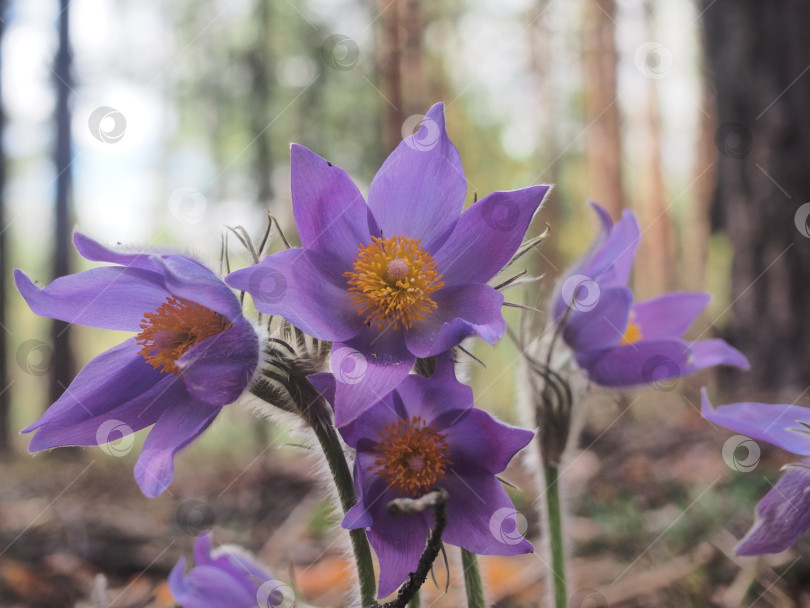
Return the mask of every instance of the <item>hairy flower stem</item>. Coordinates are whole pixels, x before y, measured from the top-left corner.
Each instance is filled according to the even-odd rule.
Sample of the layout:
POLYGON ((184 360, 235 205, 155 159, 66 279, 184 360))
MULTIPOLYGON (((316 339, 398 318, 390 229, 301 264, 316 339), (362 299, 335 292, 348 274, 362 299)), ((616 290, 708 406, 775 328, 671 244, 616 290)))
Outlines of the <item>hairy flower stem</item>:
MULTIPOLYGON (((312 425, 325 457, 337 489, 342 508, 345 514, 357 502, 357 498, 351 473, 338 436, 333 426, 329 422, 323 421, 312 425)), ((370 547, 364 529, 356 529, 349 531, 358 573, 362 606, 370 606, 375 604, 376 594, 376 583, 370 547)))
POLYGON ((477 558, 475 554, 461 548, 462 565, 464 574, 464 579, 468 608, 485 608, 484 590, 477 558))
POLYGON ((567 589, 562 507, 559 483, 559 475, 557 466, 544 462, 546 510, 546 530, 551 558, 552 581, 554 592, 554 608, 567 608, 567 589))

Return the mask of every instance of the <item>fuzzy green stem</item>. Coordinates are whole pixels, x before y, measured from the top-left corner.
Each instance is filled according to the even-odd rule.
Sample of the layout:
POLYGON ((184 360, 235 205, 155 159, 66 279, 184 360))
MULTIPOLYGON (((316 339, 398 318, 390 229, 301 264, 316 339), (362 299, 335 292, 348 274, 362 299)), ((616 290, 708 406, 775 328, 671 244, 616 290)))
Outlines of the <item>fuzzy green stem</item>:
POLYGON ((544 462, 547 524, 547 535, 551 557, 551 570, 554 593, 554 608, 567 608, 567 591, 565 553, 563 530, 563 521, 558 468, 544 462))
POLYGON ((468 608, 485 608, 484 588, 481 577, 478 561, 476 555, 463 548, 461 550, 462 564, 464 575, 464 579, 468 608))
MULTIPOLYGON (((358 502, 351 473, 338 436, 333 426, 328 421, 312 425, 322 449, 337 489, 342 508, 345 513, 358 502)), ((362 606, 370 606, 376 603, 376 583, 371 552, 364 529, 355 529, 349 531, 358 573, 362 606)))

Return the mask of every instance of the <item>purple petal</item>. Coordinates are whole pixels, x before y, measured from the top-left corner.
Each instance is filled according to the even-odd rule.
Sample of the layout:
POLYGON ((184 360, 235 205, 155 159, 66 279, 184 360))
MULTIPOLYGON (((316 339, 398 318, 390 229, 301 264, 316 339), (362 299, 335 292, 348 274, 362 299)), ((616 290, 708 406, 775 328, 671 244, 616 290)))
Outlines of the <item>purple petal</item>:
POLYGON ((415 358, 396 342, 402 338, 393 330, 381 334, 370 329, 350 343, 333 343, 331 359, 332 370, 337 380, 334 406, 336 427, 344 426, 353 420, 392 391, 409 374, 415 358))
POLYGON ((428 535, 428 528, 423 517, 419 515, 391 515, 383 510, 368 533, 368 538, 378 558, 380 566, 380 575, 378 589, 378 598, 384 597, 395 591, 407 578, 409 573, 416 570, 421 554, 425 548, 428 535))
POLYGON ((484 555, 518 555, 533 552, 532 545, 522 536, 526 531, 522 524, 525 524, 525 517, 516 512, 513 504, 500 483, 492 474, 482 471, 466 473, 460 477, 452 468, 447 477, 442 482, 442 486, 450 493, 447 505, 447 526, 443 535, 444 541, 464 548, 474 553, 484 555))
POLYGON ((233 272, 226 277, 226 282, 236 289, 246 291, 251 294, 258 310, 265 313, 282 316, 304 332, 321 340, 334 341, 345 341, 355 336, 363 329, 363 318, 349 300, 347 283, 343 277, 325 273, 329 265, 323 262, 323 255, 301 249, 288 249, 264 258, 259 264, 233 272))
POLYGON ((232 321, 242 317, 241 307, 237 298, 224 282, 206 267, 191 259, 180 256, 167 256, 160 258, 164 271, 164 280, 166 288, 174 295, 197 303, 223 315, 232 321))
POLYGON ((164 412, 148 435, 135 467, 135 478, 143 493, 149 497, 156 497, 170 485, 173 475, 174 466, 173 459, 175 454, 205 431, 219 413, 221 408, 196 401, 189 396, 184 400, 178 399, 164 412))
POLYGON ((799 465, 791 467, 769 492, 761 499, 756 508, 755 523, 736 549, 737 555, 759 555, 769 553, 778 553, 787 549, 810 528, 810 461, 806 461, 799 465))
POLYGON ((362 194, 344 171, 302 146, 293 143, 291 147, 291 184, 294 216, 303 248, 316 249, 326 254, 330 260, 334 259, 341 273, 351 266, 360 246, 370 242, 369 211, 362 194))
POLYGON ((178 580, 179 576, 175 575, 174 579, 170 578, 170 588, 177 602, 184 608, 217 608, 221 607, 236 608, 254 608, 259 604, 255 592, 250 592, 236 579, 230 574, 214 566, 195 566, 185 577, 181 584, 178 580))
POLYGON ((195 540, 194 549, 194 561, 197 566, 202 565, 209 565, 215 561, 212 557, 213 543, 213 532, 209 530, 198 535, 195 540))
POLYGON ((610 217, 602 207, 593 202, 591 203, 600 221, 600 232, 589 250, 561 280, 554 300, 553 309, 554 320, 558 320, 565 312, 570 302, 567 302, 563 291, 566 286, 573 287, 586 281, 597 283, 600 288, 626 286, 632 266, 633 260, 640 236, 639 228, 634 215, 629 211, 625 211, 621 220, 614 225, 610 217))
POLYGON ((621 285, 626 285, 631 271, 634 257, 640 238, 640 231, 638 223, 632 211, 625 210, 621 219, 613 225, 607 237, 601 247, 595 252, 593 256, 581 270, 581 274, 587 275, 595 280, 599 280, 600 284, 621 285), (605 282, 600 279, 603 275, 607 275, 605 282))
POLYGON ((419 417, 429 424, 434 424, 441 429, 452 426, 469 414, 474 405, 473 391, 470 387, 457 381, 454 375, 448 377, 445 370, 437 369, 437 373, 429 379, 411 375, 404 379, 394 391, 400 396, 407 418, 419 417))
POLYGON ((679 337, 683 335, 696 318, 708 304, 711 298, 709 294, 702 292, 674 292, 659 297, 635 304, 633 310, 635 322, 639 324, 643 339, 647 340, 661 338, 679 337))
POLYGON ((187 351, 176 363, 182 374, 182 378, 190 395, 194 398, 210 405, 224 405, 234 402, 246 389, 258 364, 259 344, 257 335, 251 324, 241 316, 232 327, 200 342, 187 351))
POLYGON ((386 160, 372 181, 369 193, 369 206, 383 237, 406 236, 420 240, 425 246, 455 224, 462 210, 467 187, 459 154, 446 135, 443 104, 436 104, 427 112, 420 129, 415 135, 405 138, 386 160))
POLYGON ((503 472, 516 453, 530 443, 534 436, 533 432, 507 425, 495 419, 488 413, 479 409, 473 409, 465 418, 448 430, 446 435, 450 449, 450 459, 453 464, 453 469, 458 472, 477 470, 484 470, 493 475, 503 472))
POLYGON ((494 344, 503 336, 506 326, 501 311, 503 295, 488 285, 480 284, 467 284, 446 287, 433 294, 432 298, 437 304, 437 309, 406 332, 405 338, 409 351, 418 357, 427 357, 436 355, 458 345, 463 340, 472 335, 477 335, 486 341, 494 344))
POLYGON ((633 298, 632 292, 627 287, 601 288, 597 300, 592 306, 582 306, 583 301, 574 293, 574 306, 569 314, 563 332, 564 339, 571 348, 578 352, 607 348, 617 345, 621 339, 626 329, 633 298))
POLYGON ((603 386, 631 386, 651 384, 682 376, 691 371, 689 364, 690 350, 687 344, 680 340, 656 340, 623 345, 603 351, 579 353, 577 359, 580 365, 586 369, 592 381, 603 386))
POLYGON ((731 346, 723 340, 719 339, 709 339, 691 343, 690 348, 692 355, 687 373, 708 367, 719 365, 726 365, 738 367, 744 369, 749 369, 749 364, 746 357, 739 351, 731 346))
POLYGON ((429 243, 428 251, 435 251, 433 256, 443 277, 446 286, 467 283, 485 283, 499 272, 517 251, 532 219, 551 187, 543 185, 507 192, 495 192, 470 206, 461 216, 449 239, 437 250, 429 243))
MULTIPOLYGON (((395 403, 398 398, 393 393, 389 393, 354 420, 338 429, 346 444, 352 448, 367 451, 379 442, 381 434, 388 425, 395 423, 399 420, 410 416, 404 416, 395 403)), ((413 376, 410 375, 397 386, 400 387, 413 376)))
POLYGON ((78 232, 74 232, 73 239, 77 251, 85 258, 89 260, 118 264, 129 267, 147 270, 162 274, 159 256, 153 252, 124 251, 116 251, 103 246, 98 242, 78 232))
POLYGON ((137 352, 138 347, 133 338, 93 358, 79 373, 63 394, 45 413, 40 419, 21 432, 26 433, 38 430, 28 449, 33 452, 65 445, 99 445, 100 441, 97 434, 102 423, 117 421, 125 425, 117 430, 122 433, 127 425, 133 432, 151 424, 159 417, 163 406, 161 397, 168 391, 173 396, 179 388, 184 393, 182 384, 177 377, 169 374, 162 374, 147 364, 137 352))
POLYGON ((804 425, 810 425, 810 409, 795 404, 768 404, 752 402, 741 402, 713 408, 705 389, 703 388, 701 414, 706 420, 757 440, 765 441, 797 455, 810 456, 810 430, 804 425))
POLYGON ((43 289, 38 288, 25 273, 18 269, 14 271, 16 285, 32 311, 39 315, 98 328, 131 331, 139 331, 145 313, 156 310, 170 295, 163 286, 159 275, 139 269, 115 267, 102 267, 58 278, 43 289))

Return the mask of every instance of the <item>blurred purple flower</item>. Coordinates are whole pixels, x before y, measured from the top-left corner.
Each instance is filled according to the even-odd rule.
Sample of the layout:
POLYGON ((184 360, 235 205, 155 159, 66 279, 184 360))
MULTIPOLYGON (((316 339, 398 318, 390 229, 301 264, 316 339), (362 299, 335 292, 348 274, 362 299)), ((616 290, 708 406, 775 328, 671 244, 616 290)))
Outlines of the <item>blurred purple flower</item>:
POLYGON ((289 608, 294 605, 294 595, 288 586, 273 579, 246 551, 234 546, 222 546, 213 551, 211 532, 205 532, 197 537, 194 550, 194 565, 189 572, 185 572, 186 559, 182 556, 169 575, 168 584, 175 599, 182 608, 289 608))
POLYGON ((738 555, 758 555, 768 553, 778 553, 787 549, 810 528, 810 408, 789 404, 767 404, 752 402, 742 402, 713 408, 703 388, 701 413, 706 420, 747 436, 755 440, 765 441, 804 458, 802 462, 789 467, 787 471, 757 505, 754 524, 735 550, 738 555))
MULTIPOLYGON (((380 562, 379 596, 386 596, 398 587, 416 567, 433 524, 433 514, 394 515, 387 513, 387 503, 396 498, 422 496, 438 486, 448 491, 447 524, 441 540, 479 554, 516 555, 531 552, 533 548, 518 529, 523 521, 496 476, 504 470, 514 455, 532 440, 533 432, 504 425, 482 410, 474 408, 472 389, 456 381, 452 357, 447 353, 439 357, 435 374, 429 379, 411 374, 392 392, 350 424, 339 429, 346 443, 356 449, 355 476, 360 501, 345 514, 342 526, 348 529, 365 528, 380 562)), ((314 385, 329 399, 334 398, 335 380, 330 374, 317 374, 312 377, 314 385)))
POLYGON ((368 204, 346 173, 304 147, 294 144, 290 150, 293 210, 302 246, 268 256, 258 265, 232 273, 225 279, 231 286, 251 293, 259 311, 282 316, 311 336, 334 343, 331 362, 336 372, 349 354, 349 364, 358 364, 356 353, 362 354, 362 370, 337 387, 336 424, 348 423, 390 391, 408 374, 416 357, 432 357, 457 345, 465 338, 474 334, 493 344, 506 332, 501 310, 503 295, 485 283, 501 270, 517 250, 534 215, 549 189, 549 185, 489 194, 462 213, 467 185, 458 152, 446 135, 443 104, 435 104, 426 115, 418 132, 402 141, 379 170, 370 187, 368 204))
POLYGON ((613 387, 652 384, 679 377, 707 367, 724 364, 748 369, 748 363, 744 355, 719 338, 688 342, 682 336, 708 303, 711 296, 701 292, 675 292, 634 304, 632 292, 627 284, 639 238, 639 227, 633 212, 625 211, 621 220, 614 225, 605 210, 593 203, 602 225, 602 230, 594 247, 562 282, 553 302, 554 319, 562 326, 562 338, 573 349, 578 365, 586 370, 591 380, 600 385, 613 387))
POLYGON ((41 290, 21 270, 15 270, 16 285, 32 310, 39 315, 99 328, 138 332, 136 336, 94 358, 79 373, 61 397, 34 423, 21 432, 36 432, 28 449, 32 452, 68 445, 102 445, 154 424, 135 466, 135 477, 144 494, 153 498, 166 489, 173 478, 173 455, 200 435, 213 421, 223 406, 236 400, 247 387, 258 364, 259 342, 253 326, 242 316, 240 303, 228 286, 198 261, 183 255, 111 251, 78 232, 74 236, 75 247, 86 259, 121 264, 96 268, 57 279, 41 290))

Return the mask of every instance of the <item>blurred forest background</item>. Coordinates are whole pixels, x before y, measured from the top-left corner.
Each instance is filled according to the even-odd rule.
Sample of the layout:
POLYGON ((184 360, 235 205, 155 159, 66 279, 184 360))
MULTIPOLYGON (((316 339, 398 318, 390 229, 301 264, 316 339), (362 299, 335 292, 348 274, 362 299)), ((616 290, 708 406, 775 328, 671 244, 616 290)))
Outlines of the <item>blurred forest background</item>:
MULTIPOLYGON (((229 408, 203 440, 180 455, 175 486, 155 502, 141 497, 130 475, 137 444, 111 459, 109 450, 59 450, 32 461, 17 431, 36 419, 91 357, 121 340, 121 335, 41 320, 29 311, 13 286, 10 269, 20 267, 41 282, 92 266, 76 256, 69 238, 75 226, 100 241, 186 248, 219 268, 224 227, 241 225, 257 237, 271 211, 294 239, 289 189, 289 142, 300 142, 347 171, 365 189, 390 150, 415 129, 432 102, 445 101, 449 134, 460 151, 469 184, 467 202, 493 191, 554 182, 553 194, 531 229, 537 234, 550 225, 550 237, 525 259, 532 272, 546 274, 540 292, 513 296, 543 309, 555 277, 587 249, 596 227, 586 200, 600 201, 617 219, 625 207, 636 211, 644 233, 632 282, 640 300, 675 288, 709 290, 715 299, 691 336, 720 335, 745 352, 754 369, 718 377, 721 397, 801 402, 810 388, 810 284, 810 119, 809 1, 705 0, 450 0, 195 0, 126 2, 97 0, 0 0, 2 91, 0 180, 0 604, 12 606, 169 606, 164 577, 198 530, 214 526, 219 540, 245 543, 314 605, 340 605, 345 564, 314 474, 281 426, 258 425, 244 408, 229 408)), ((571 606, 810 606, 809 565, 800 550, 765 560, 735 558, 731 548, 750 523, 753 505, 777 475, 783 456, 762 446, 762 466, 747 474, 731 470, 720 451, 727 434, 700 420, 696 388, 715 379, 705 374, 638 393, 596 396, 565 481, 571 494, 575 594, 571 606)), ((471 368, 477 400, 505 419, 515 422, 517 352, 505 341, 495 349, 479 344, 475 351, 488 368, 471 368)), ((539 605, 544 596, 541 559, 487 561, 493 602, 500 606, 539 605)), ((514 497, 529 522, 535 521, 531 486, 514 497)), ((249 262, 236 238, 228 243, 232 265, 249 262)), ((457 602, 434 586, 436 606, 457 602)), ((517 464, 511 477, 531 485, 517 464)))

